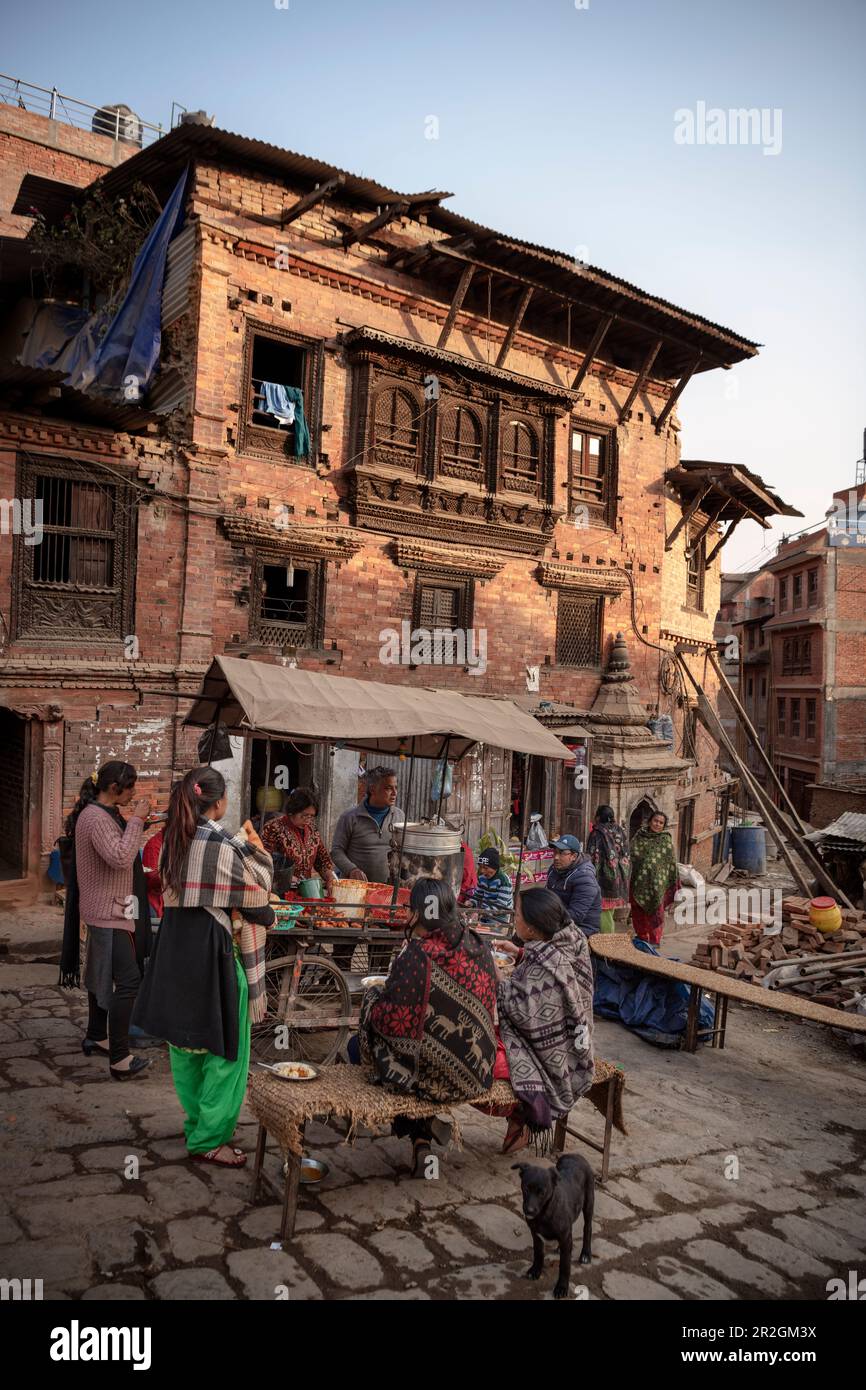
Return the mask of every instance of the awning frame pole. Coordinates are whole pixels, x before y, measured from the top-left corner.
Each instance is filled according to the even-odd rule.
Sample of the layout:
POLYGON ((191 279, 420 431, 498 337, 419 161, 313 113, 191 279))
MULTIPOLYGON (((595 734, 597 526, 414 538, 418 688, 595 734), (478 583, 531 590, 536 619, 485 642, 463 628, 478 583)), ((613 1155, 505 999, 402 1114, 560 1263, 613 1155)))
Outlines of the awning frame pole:
POLYGON ((408 806, 410 802, 415 764, 415 736, 412 736, 410 751, 410 764, 406 798, 407 809, 404 809, 404 819, 401 834, 398 860, 393 872, 393 885, 391 907, 395 907, 397 903, 399 885, 402 866, 405 841, 409 815, 408 806))
POLYGON ((443 746, 443 751, 440 755, 440 759, 442 766, 442 771, 440 783, 440 793, 437 808, 436 818, 438 822, 441 818, 442 807, 447 769, 448 757, 450 746, 450 735, 448 735, 443 746))
POLYGON ((515 903, 520 890, 525 843, 527 834, 527 824, 529 800, 528 800, 534 754, 527 754, 526 759, 524 779, 524 792, 519 857, 515 885, 515 903))
POLYGON ((261 829, 264 829, 267 809, 267 804, 270 774, 271 754, 271 737, 268 733, 266 736, 266 760, 263 804, 261 812, 261 829))

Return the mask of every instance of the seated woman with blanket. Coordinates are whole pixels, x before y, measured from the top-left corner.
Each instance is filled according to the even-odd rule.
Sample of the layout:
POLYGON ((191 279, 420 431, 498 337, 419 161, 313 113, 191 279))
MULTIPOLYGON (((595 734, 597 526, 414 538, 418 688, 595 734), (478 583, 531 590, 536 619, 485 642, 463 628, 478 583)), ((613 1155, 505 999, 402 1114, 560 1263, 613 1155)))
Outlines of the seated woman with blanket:
MULTIPOLYGON (((401 953, 395 958, 385 986, 368 990, 362 1004, 359 1034, 361 1061, 372 1067, 378 1080, 388 1089, 448 1103, 478 1096, 492 1086, 496 1042, 493 1020, 496 987, 494 966, 488 943, 461 922, 452 888, 442 881, 420 877, 411 889, 409 937, 401 953)), ((394 1123, 394 1134, 413 1139, 414 1174, 421 1174, 433 1138, 442 1138, 436 1121, 401 1118, 394 1123)))
POLYGON ((497 949, 516 956, 518 964, 509 978, 498 981, 497 1002, 500 1041, 495 1070, 496 1079, 507 1077, 519 1101, 505 1113, 510 1117, 502 1152, 512 1154, 533 1140, 544 1152, 553 1122, 565 1116, 592 1084, 594 1072, 592 1029, 593 974, 589 947, 584 932, 573 922, 557 896, 548 889, 537 887, 524 890, 517 899, 515 930, 520 943, 497 943, 497 949))
POLYGON ((250 1054, 250 1024, 262 1021, 265 1015, 264 960, 266 929, 275 919, 269 900, 274 864, 249 823, 232 838, 218 824, 228 809, 224 777, 212 767, 200 767, 186 774, 171 792, 160 870, 164 897, 164 915, 136 1006, 134 1022, 150 1033, 168 1040, 174 1086, 187 1117, 184 1130, 190 1157, 225 1167, 243 1167, 246 1155, 230 1145, 245 1094, 250 1054))

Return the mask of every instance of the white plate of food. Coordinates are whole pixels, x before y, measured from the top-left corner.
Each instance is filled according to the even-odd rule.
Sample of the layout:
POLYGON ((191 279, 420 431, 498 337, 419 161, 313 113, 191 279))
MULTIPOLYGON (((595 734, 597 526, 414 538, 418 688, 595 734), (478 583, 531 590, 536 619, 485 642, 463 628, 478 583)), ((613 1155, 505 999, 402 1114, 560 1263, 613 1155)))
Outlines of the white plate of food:
POLYGON ((271 1065, 268 1069, 282 1080, 308 1082, 316 1079, 318 1074, 315 1068, 308 1063, 297 1061, 283 1061, 271 1065))

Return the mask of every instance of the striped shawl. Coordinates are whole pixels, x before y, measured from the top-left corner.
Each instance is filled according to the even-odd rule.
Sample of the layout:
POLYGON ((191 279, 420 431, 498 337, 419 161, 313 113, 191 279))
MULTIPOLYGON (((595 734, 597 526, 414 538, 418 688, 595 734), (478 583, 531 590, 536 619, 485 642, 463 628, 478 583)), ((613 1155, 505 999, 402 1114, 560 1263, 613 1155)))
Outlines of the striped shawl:
POLYGON ((273 862, 270 854, 251 845, 239 837, 231 837, 214 822, 201 820, 184 864, 182 893, 177 897, 167 887, 164 891, 165 906, 179 908, 205 908, 232 934, 232 910, 240 914, 242 922, 239 935, 239 951, 249 990, 249 1016, 252 1023, 263 1022, 266 1010, 265 983, 265 927, 244 919, 244 911, 251 911, 257 916, 268 906, 273 874, 273 862))

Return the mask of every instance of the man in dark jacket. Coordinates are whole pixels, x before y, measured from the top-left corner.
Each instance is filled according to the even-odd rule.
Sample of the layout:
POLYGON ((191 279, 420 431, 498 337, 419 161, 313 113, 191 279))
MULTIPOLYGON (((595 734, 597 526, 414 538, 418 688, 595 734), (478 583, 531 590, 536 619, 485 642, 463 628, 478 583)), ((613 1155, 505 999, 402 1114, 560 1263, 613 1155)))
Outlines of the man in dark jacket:
POLYGON ((594 866, 589 856, 583 853, 580 841, 569 833, 550 843, 554 853, 554 861, 547 878, 547 887, 558 896, 572 919, 588 937, 599 931, 602 897, 594 866))

